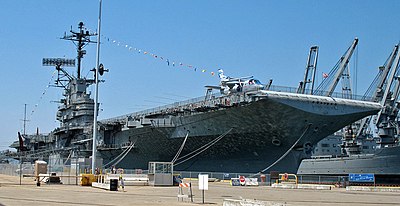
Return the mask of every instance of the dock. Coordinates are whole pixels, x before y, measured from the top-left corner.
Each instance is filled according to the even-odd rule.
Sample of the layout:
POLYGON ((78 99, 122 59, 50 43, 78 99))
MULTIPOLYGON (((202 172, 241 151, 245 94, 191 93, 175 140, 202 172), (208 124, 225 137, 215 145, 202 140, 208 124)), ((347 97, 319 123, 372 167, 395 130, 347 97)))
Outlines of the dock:
MULTIPOLYGON (((197 182, 193 180, 193 203, 188 200, 178 201, 177 194, 178 190, 178 186, 164 187, 138 186, 125 186, 125 192, 119 191, 111 191, 90 187, 86 187, 74 185, 54 184, 43 184, 37 187, 33 180, 29 178, 22 178, 22 185, 19 185, 19 177, 12 176, 0 175, 0 205, 14 206, 15 205, 76 205, 108 206, 141 205, 145 206, 156 205, 162 206, 179 205, 202 205, 202 193, 198 188, 197 182)), ((291 189, 275 188, 268 186, 232 186, 226 182, 210 182, 208 189, 205 193, 205 205, 240 205, 240 202, 251 202, 255 205, 321 205, 325 206, 334 205, 367 205, 371 206, 376 205, 397 205, 400 201, 400 191, 346 191, 346 188, 332 188, 332 190, 302 189, 291 189)))

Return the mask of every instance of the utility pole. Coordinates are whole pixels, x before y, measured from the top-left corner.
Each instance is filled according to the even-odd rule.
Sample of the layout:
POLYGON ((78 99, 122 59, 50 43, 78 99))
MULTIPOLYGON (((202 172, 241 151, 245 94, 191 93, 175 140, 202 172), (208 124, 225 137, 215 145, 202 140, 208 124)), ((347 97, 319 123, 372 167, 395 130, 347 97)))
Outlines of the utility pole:
MULTIPOLYGON (((28 120, 26 118, 26 110, 27 104, 24 104, 24 112, 23 127, 23 136, 27 135, 26 134, 26 123, 28 120)), ((21 147, 19 153, 20 157, 19 159, 20 165, 19 169, 20 175, 20 185, 22 185, 22 169, 23 171, 22 166, 22 149, 21 147)))

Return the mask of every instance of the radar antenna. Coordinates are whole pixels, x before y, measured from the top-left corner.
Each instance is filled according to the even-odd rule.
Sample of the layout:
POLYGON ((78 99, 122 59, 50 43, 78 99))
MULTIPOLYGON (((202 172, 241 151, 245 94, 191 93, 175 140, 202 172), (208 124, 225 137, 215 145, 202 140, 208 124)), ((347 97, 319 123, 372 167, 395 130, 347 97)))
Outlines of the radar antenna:
POLYGON ((86 50, 83 50, 84 47, 90 43, 98 43, 96 42, 91 40, 90 37, 98 35, 95 33, 91 33, 84 27, 84 23, 83 22, 79 22, 78 26, 79 30, 79 32, 73 31, 71 27, 70 33, 72 34, 68 35, 64 34, 64 35, 65 36, 60 39, 68 40, 72 41, 76 46, 77 48, 77 78, 80 79, 81 65, 81 61, 83 57, 86 53, 86 50))
POLYGON ((69 83, 74 77, 70 75, 67 71, 62 68, 63 67, 75 67, 75 59, 55 58, 43 58, 42 63, 43 66, 55 66, 58 73, 56 83, 55 81, 56 87, 64 87, 66 90, 67 88, 69 83))

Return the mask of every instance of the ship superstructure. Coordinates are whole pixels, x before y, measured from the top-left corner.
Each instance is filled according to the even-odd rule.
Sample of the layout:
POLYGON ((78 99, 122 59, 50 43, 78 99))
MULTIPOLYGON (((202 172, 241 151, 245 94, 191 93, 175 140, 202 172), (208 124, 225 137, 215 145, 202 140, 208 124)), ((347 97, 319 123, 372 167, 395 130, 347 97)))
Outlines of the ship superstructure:
MULTIPOLYGON (((48 134, 41 134, 27 135, 23 138, 26 139, 25 143, 29 150, 25 152, 29 157, 47 159, 50 154, 55 154, 68 155, 71 150, 90 151, 91 144, 88 140, 91 136, 93 128, 92 127, 94 115, 94 101, 86 90, 90 85, 94 83, 94 80, 81 77, 81 65, 82 59, 86 53, 84 47, 91 43, 96 43, 90 39, 96 35, 85 29, 83 21, 78 24, 79 31, 73 31, 71 27, 69 35, 65 34, 61 39, 71 41, 76 45, 77 51, 77 55, 76 59, 57 58, 44 58, 42 62, 43 66, 50 66, 54 67, 57 73, 57 78, 53 86, 58 87, 62 89, 64 98, 60 99, 56 119, 60 122, 60 126, 48 134), (76 67, 78 68, 76 74, 67 71, 66 67, 76 67), (28 145, 31 141, 33 146, 28 145)), ((12 147, 19 149, 15 142, 12 147)))

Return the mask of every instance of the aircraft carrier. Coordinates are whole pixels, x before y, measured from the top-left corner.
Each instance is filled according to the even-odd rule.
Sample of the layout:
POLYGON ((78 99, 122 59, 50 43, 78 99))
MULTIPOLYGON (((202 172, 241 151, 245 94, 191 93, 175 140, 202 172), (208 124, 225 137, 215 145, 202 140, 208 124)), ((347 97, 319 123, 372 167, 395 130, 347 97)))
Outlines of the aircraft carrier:
MULTIPOLYGON (((99 121, 96 142, 99 158, 103 160, 103 167, 139 168, 146 169, 149 161, 163 161, 174 162, 174 170, 228 172, 264 172, 273 170, 295 172, 302 158, 309 156, 309 147, 323 138, 360 119, 376 113, 381 109, 381 105, 368 99, 356 100, 355 96, 334 93, 336 85, 346 72, 349 60, 359 40, 355 39, 347 51, 340 59, 332 74, 317 89, 313 88, 318 51, 316 46, 311 48, 304 79, 298 88, 279 87, 271 84, 264 85, 252 77, 240 78, 232 78, 224 75, 223 71, 218 72, 222 81, 218 87, 208 86, 205 96, 160 107, 99 121), (218 92, 212 92, 217 88, 218 92)), ((20 136, 19 140, 10 145, 28 159, 46 159, 50 157, 69 158, 74 156, 87 157, 91 156, 94 112, 94 102, 86 90, 95 80, 80 77, 81 59, 84 53, 82 48, 91 42, 90 37, 95 35, 85 30, 83 23, 80 23, 78 32, 70 31, 70 35, 65 35, 63 39, 77 42, 78 62, 76 75, 71 75, 64 67, 75 66, 75 59, 51 58, 43 59, 43 66, 54 66, 58 73, 57 86, 63 88, 64 96, 58 109, 57 118, 61 125, 48 135, 39 134, 20 136)), ((100 65, 100 76, 106 70, 100 65)))

